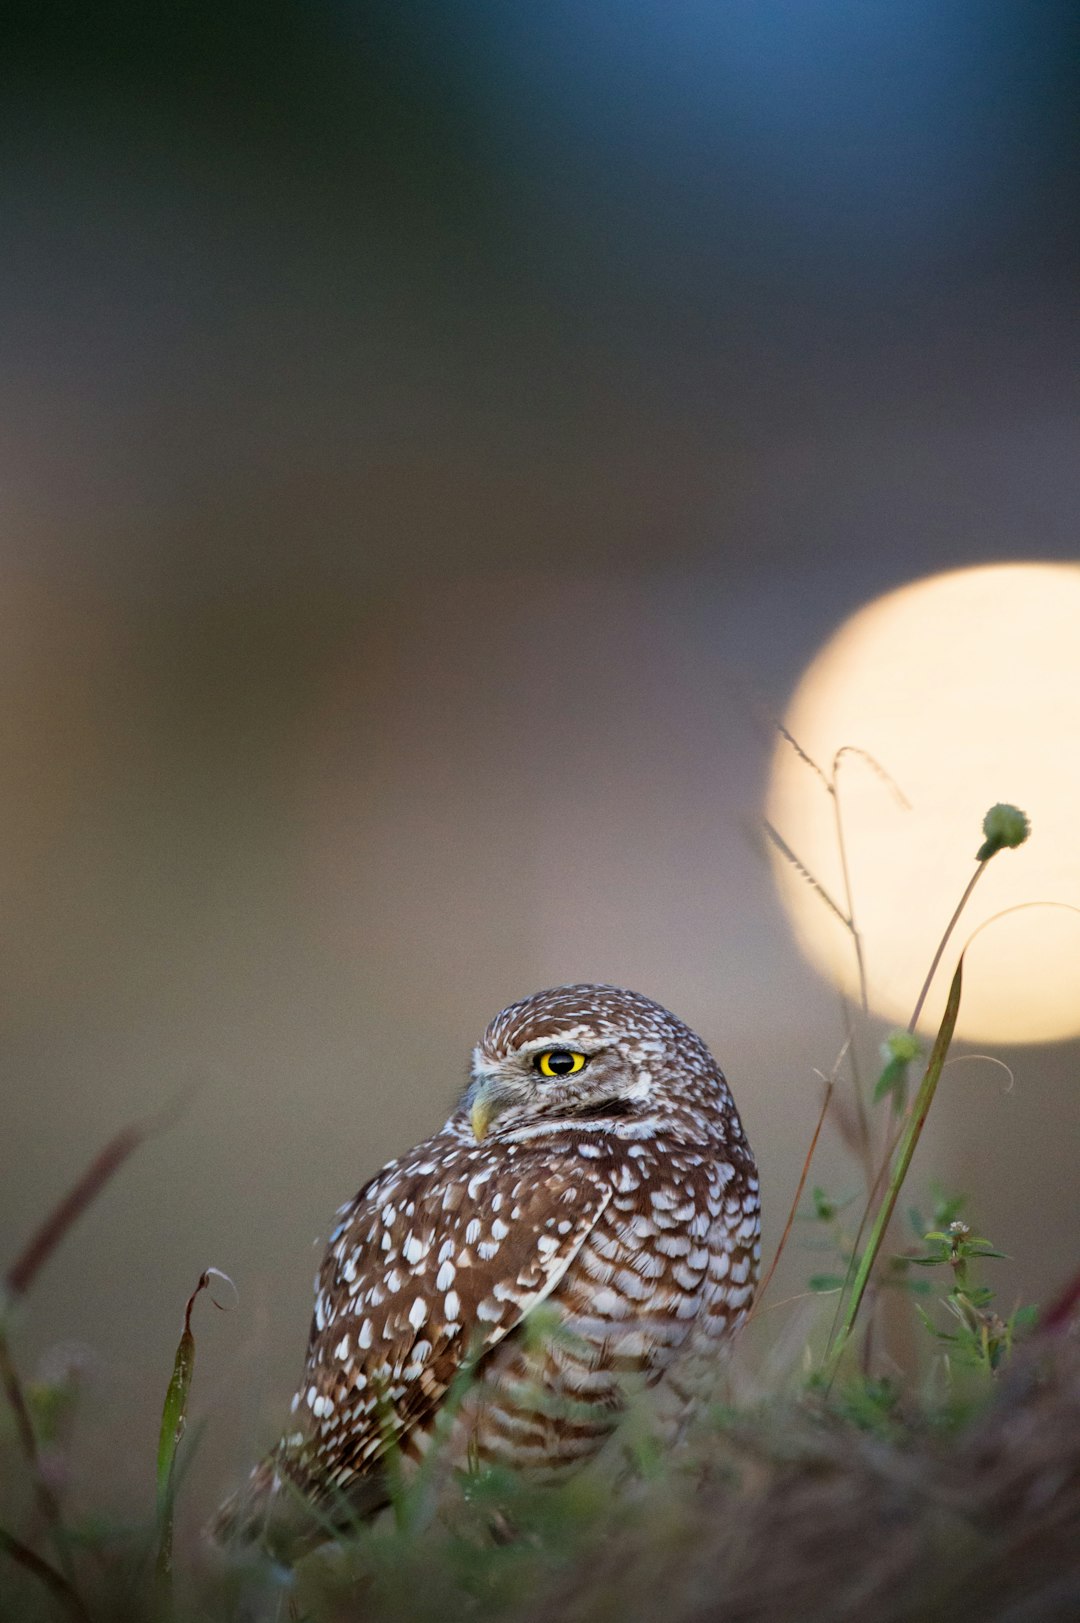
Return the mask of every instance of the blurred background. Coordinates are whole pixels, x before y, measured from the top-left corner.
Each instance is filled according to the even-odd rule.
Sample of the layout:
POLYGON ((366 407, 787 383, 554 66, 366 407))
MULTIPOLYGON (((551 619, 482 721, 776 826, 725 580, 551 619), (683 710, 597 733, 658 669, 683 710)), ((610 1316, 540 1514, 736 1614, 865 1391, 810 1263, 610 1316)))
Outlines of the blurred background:
MULTIPOLYGON (((507 1000, 576 978, 622 982, 665 1001, 706 1036, 730 1077, 763 1169, 769 1249, 782 1223, 842 1029, 836 993, 801 955, 757 835, 774 742, 745 695, 782 711, 808 662, 846 616, 889 588, 965 564, 1078 557, 1077 8, 1018 0, 945 8, 931 0, 608 0, 523 6, 479 0, 13 4, 0 22, 0 730, 3 1161, 0 1218, 8 1258, 112 1131, 194 1088, 184 1119, 124 1168, 39 1281, 18 1344, 27 1371, 69 1345, 94 1387, 79 1446, 90 1464, 125 1456, 117 1494, 146 1501, 162 1395, 187 1294, 208 1263, 236 1279, 241 1305, 226 1319, 199 1308, 196 1400, 208 1422, 194 1471, 199 1512, 273 1434, 303 1357, 313 1274, 333 1210, 387 1158, 437 1127, 464 1081, 470 1045, 507 1000)), ((920 1166, 975 1194, 974 1216, 1004 1252, 1002 1300, 1044 1298, 1076 1263, 1076 1041, 1002 1049, 1016 1082, 976 1063, 955 1068, 920 1166)), ((859 1178, 833 1138, 819 1176, 841 1192, 859 1178)), ((792 1250, 780 1299, 814 1265, 792 1250)), ((870 1069, 884 1026, 870 1020, 863 1037, 870 1069)))

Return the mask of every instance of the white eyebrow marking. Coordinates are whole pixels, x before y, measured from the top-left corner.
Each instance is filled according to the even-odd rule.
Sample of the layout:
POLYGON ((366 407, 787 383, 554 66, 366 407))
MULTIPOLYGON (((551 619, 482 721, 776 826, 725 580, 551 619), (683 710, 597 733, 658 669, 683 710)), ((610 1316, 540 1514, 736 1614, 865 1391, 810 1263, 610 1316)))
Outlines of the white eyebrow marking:
POLYGON ((615 1045, 615 1038, 598 1038, 589 1026, 581 1025, 553 1032, 529 1040, 517 1046, 515 1051, 523 1056, 553 1048, 564 1047, 572 1047, 576 1044, 586 1048, 590 1057, 615 1045))

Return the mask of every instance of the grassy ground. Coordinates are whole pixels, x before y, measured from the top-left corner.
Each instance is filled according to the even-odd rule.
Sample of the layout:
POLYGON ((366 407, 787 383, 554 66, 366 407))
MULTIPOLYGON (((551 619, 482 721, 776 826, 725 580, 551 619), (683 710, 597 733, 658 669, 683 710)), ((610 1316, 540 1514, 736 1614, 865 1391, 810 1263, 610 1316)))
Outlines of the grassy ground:
MULTIPOLYGON (((978 1618, 1024 1623, 1080 1617, 1080 1345, 1066 1328, 1074 1300, 992 1372, 963 1365, 950 1381, 940 1360, 918 1389, 846 1369, 826 1395, 819 1376, 771 1370, 772 1392, 762 1384, 763 1351, 752 1333, 699 1406, 678 1449, 657 1448, 647 1407, 635 1404, 603 1463, 555 1489, 538 1490, 507 1474, 487 1473, 461 1481, 449 1514, 435 1518, 420 1496, 405 1495, 379 1522, 328 1544, 289 1571, 255 1550, 229 1556, 201 1549, 179 1550, 170 1582, 158 1568, 162 1522, 149 1508, 142 1526, 67 1525, 61 1542, 48 1530, 49 1512, 25 1502, 20 1526, 56 1576, 47 1580, 7 1553, 0 1582, 0 1618, 30 1622, 63 1617, 128 1620, 283 1620, 445 1623, 446 1618, 535 1623, 557 1616, 578 1623, 816 1619, 935 1620, 978 1618)), ((35 1497, 26 1469, 21 1473, 27 1501, 35 1497)))

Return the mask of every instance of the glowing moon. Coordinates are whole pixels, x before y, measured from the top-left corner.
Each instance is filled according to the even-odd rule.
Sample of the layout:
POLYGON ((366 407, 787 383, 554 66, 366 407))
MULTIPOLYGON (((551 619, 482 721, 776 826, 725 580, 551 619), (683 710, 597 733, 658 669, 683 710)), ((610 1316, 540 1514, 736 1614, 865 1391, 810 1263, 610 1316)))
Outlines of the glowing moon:
MULTIPOLYGON (((870 1006, 884 1018, 906 1025, 938 941, 973 867, 984 813, 997 801, 1014 802, 1030 816, 1033 834, 1025 846, 996 854, 983 875, 946 955, 921 1026, 936 1028, 956 956, 977 924, 1018 903, 1050 900, 1080 905, 1080 564, 1022 563, 974 568, 923 579, 874 601, 844 623, 806 670, 783 721, 795 739, 827 775, 840 748, 854 745, 875 757, 902 789, 912 808, 904 811, 872 768, 853 753, 844 756, 837 772, 855 916, 864 944, 870 1006)), ((958 1032, 979 1041, 1033 1043, 1080 1034, 1080 916, 1056 909, 1036 908, 1012 914, 983 931, 968 955, 958 1032)), ((841 906, 845 895, 831 797, 821 780, 787 743, 779 743, 772 764, 766 815, 801 860, 841 906)), ((773 853, 777 883, 801 946, 815 967, 856 997, 859 985, 850 934, 778 851, 773 853)))

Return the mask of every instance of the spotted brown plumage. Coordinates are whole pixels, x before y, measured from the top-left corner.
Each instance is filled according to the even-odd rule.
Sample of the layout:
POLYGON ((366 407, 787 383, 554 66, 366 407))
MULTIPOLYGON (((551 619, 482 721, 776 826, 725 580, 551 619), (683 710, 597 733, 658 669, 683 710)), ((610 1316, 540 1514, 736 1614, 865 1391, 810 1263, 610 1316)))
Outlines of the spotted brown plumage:
POLYGON ((389 1458, 413 1467, 441 1435, 440 1452, 454 1464, 490 1460, 548 1475, 587 1458, 604 1442, 619 1410, 621 1377, 634 1371, 655 1382, 683 1355, 706 1348, 744 1316, 755 1284, 759 1249, 759 1200, 755 1164, 725 1080, 704 1043, 676 1017, 646 997, 610 986, 577 985, 544 991, 510 1006, 494 1019, 473 1054, 472 1080, 460 1105, 438 1133, 373 1178, 339 1213, 318 1278, 307 1361, 286 1435, 216 1520, 216 1536, 259 1536, 293 1522, 298 1503, 321 1509, 324 1519, 373 1513, 388 1501, 389 1458), (544 1334, 531 1335, 526 1320, 542 1302, 551 1304, 544 1334))

